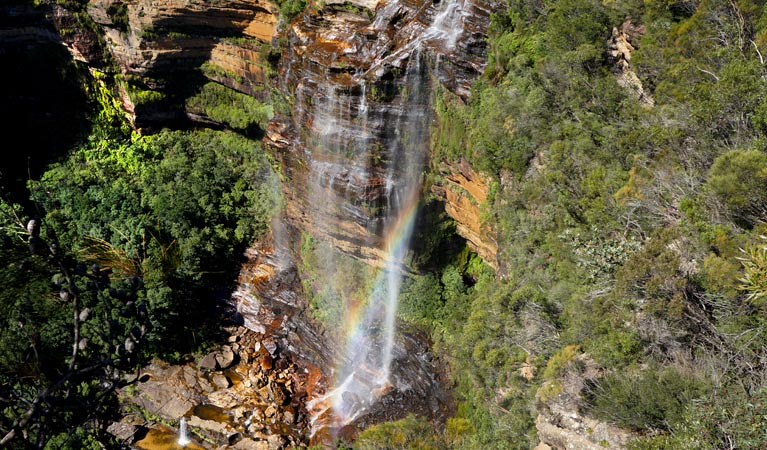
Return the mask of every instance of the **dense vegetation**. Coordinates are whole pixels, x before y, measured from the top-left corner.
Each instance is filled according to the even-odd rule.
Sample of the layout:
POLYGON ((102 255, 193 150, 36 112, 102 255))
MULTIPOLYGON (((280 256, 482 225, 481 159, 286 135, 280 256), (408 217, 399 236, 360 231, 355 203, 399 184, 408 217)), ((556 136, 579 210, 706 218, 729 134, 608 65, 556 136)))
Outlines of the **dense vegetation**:
MULTIPOLYGON (((534 420, 563 389, 563 374, 577 375, 593 362, 604 374, 586 384, 580 411, 639 433, 632 448, 763 448, 767 438, 756 412, 763 411, 767 348, 764 304, 767 202, 764 197, 767 168, 767 67, 763 55, 767 48, 767 16, 761 0, 689 1, 510 0, 493 15, 488 66, 466 106, 445 92, 438 94, 433 147, 439 161, 466 160, 494 180, 485 215, 501 243, 499 274, 457 260, 440 271, 412 279, 403 296, 405 314, 430 324, 439 349, 450 355, 460 401, 456 419, 468 419, 460 444, 427 436, 423 448, 531 448, 537 444, 534 420), (636 85, 622 86, 619 62, 608 53, 608 39, 621 26, 635 48, 630 63, 645 91, 640 98, 636 85), (520 368, 532 365, 535 377, 523 378, 520 368)), ((380 428, 382 448, 402 448, 392 444, 418 426, 406 421, 398 428, 380 428)), ((454 424, 448 423, 445 435, 455 436, 454 424)))
POLYGON ((0 298, 3 324, 0 328, 0 376, 3 436, 11 430, 16 437, 2 444, 20 448, 101 448, 98 443, 114 446, 104 428, 119 411, 113 391, 137 379, 120 375, 134 370, 155 355, 174 362, 209 345, 219 328, 215 312, 223 303, 236 276, 239 258, 247 244, 264 231, 278 202, 275 175, 259 143, 228 131, 162 131, 149 137, 130 132, 112 95, 100 79, 81 78, 91 100, 90 131, 65 160, 51 165, 39 180, 30 182, 31 199, 27 208, 2 200, 0 217, 1 245, 0 298), (36 225, 27 231, 30 217, 36 225))

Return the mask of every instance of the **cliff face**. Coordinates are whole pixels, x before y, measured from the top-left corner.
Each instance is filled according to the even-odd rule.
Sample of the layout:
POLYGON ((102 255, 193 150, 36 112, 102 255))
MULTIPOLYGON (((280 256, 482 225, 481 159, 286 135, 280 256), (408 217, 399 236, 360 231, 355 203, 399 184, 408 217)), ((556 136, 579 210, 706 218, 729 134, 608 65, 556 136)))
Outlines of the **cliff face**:
POLYGON ((464 159, 455 164, 444 164, 439 168, 444 181, 432 186, 432 192, 445 203, 445 212, 456 221, 456 230, 459 235, 466 239, 468 245, 488 264, 498 270, 498 246, 494 232, 489 224, 483 220, 482 208, 487 207, 486 203, 490 189, 490 180, 473 169, 464 159))
POLYGON ((236 90, 263 100, 267 100, 269 93, 267 56, 276 33, 277 17, 275 7, 267 0, 226 0, 221 2, 172 0, 160 2, 145 0, 116 1, 112 0, 93 0, 88 5, 88 12, 95 22, 103 27, 108 46, 121 71, 121 97, 126 110, 130 112, 136 127, 155 126, 168 122, 187 119, 183 101, 192 95, 207 80, 212 80, 236 90))
POLYGON ((292 24, 286 35, 289 44, 283 53, 280 74, 281 89, 295 98, 292 117, 278 116, 267 130, 265 142, 282 164, 286 176, 287 218, 293 227, 332 242, 335 247, 375 265, 382 265, 386 211, 403 202, 397 187, 405 183, 402 177, 408 157, 397 149, 418 147, 412 141, 427 138, 422 131, 405 130, 405 126, 418 125, 428 129, 429 84, 435 79, 466 100, 472 82, 482 70, 485 58, 484 31, 489 21, 489 8, 479 2, 469 1, 442 4, 418 1, 356 2, 352 8, 329 4, 322 8, 311 8, 292 24), (423 81, 413 85, 414 76, 423 81))

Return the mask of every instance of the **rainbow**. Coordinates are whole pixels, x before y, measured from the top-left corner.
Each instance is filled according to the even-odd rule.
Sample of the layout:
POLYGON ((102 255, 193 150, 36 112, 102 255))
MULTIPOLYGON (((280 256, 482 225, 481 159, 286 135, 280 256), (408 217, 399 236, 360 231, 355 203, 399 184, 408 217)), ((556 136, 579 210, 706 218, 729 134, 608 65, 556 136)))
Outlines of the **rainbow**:
POLYGON ((397 305, 403 270, 402 261, 408 250, 419 206, 419 189, 420 183, 416 183, 407 197, 394 222, 390 224, 383 240, 386 258, 384 267, 378 269, 373 289, 366 301, 357 301, 348 306, 343 323, 347 325, 344 342, 344 351, 346 358, 342 359, 336 368, 334 384, 336 388, 328 392, 323 396, 312 400, 306 405, 312 413, 312 435, 317 429, 327 427, 337 430, 356 419, 366 406, 373 404, 377 397, 392 387, 389 378, 395 334, 397 305), (382 309, 384 314, 383 327, 383 352, 379 355, 370 355, 374 347, 369 345, 370 338, 369 332, 372 325, 380 322, 382 309), (349 408, 345 403, 344 394, 348 392, 353 393, 362 400, 363 407, 349 408), (379 367, 369 367, 364 363, 371 360, 380 363, 379 367), (318 427, 316 422, 324 422, 318 427))
MULTIPOLYGON (((365 326, 375 314, 386 291, 387 281, 392 275, 393 271, 400 272, 402 261, 408 249, 419 206, 419 189, 411 189, 411 192, 395 220, 388 228, 383 241, 383 247, 386 251, 385 266, 378 269, 373 290, 366 301, 357 301, 348 307, 343 323, 346 324, 345 348, 346 354, 358 342, 364 337, 367 331, 365 326)), ((389 295, 397 296, 399 289, 394 292, 389 292, 389 295)), ((397 313, 395 304, 392 312, 397 313)), ((343 373, 342 369, 336 373, 343 373)))

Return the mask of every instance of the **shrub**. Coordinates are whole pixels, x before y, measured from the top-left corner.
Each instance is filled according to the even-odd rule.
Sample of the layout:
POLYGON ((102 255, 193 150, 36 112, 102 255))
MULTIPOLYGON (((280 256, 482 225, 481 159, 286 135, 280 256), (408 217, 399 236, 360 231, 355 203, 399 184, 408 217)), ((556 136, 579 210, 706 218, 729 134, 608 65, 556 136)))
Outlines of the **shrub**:
POLYGON ((444 448, 435 432, 433 426, 420 416, 409 415, 405 418, 394 422, 387 422, 372 426, 361 433, 355 443, 355 449, 360 450, 438 450, 444 448))
POLYGON ((759 220, 767 217, 767 192, 764 188, 767 183, 767 154, 758 150, 733 150, 718 157, 711 168, 707 185, 716 198, 722 202, 727 210, 739 224, 750 228, 759 220))
POLYGON ((218 83, 211 82, 205 84, 196 95, 187 100, 187 109, 193 112, 205 114, 211 119, 237 130, 247 131, 253 127, 258 127, 263 131, 274 113, 271 105, 262 103, 250 96, 235 91, 218 83))
POLYGON ((590 409, 595 416, 635 430, 666 430, 673 424, 680 423, 687 407, 693 400, 701 397, 705 392, 705 384, 700 380, 671 368, 660 369, 649 369, 636 373, 613 373, 601 379, 591 392, 590 409))

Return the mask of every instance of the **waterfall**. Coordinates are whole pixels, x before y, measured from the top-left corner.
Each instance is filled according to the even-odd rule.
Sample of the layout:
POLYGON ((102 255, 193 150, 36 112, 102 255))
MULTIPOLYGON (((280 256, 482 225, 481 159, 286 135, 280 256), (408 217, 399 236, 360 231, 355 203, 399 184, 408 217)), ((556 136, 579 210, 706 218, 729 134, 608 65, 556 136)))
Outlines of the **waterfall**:
POLYGON ((398 299, 408 264, 407 259, 421 195, 422 175, 429 150, 429 126, 431 118, 429 76, 424 47, 438 51, 454 48, 461 32, 463 11, 459 0, 445 0, 433 14, 432 23, 395 52, 379 54, 365 70, 360 70, 342 84, 331 81, 330 76, 312 99, 296 98, 306 106, 301 120, 309 131, 302 138, 306 153, 311 155, 308 180, 309 220, 321 236, 331 239, 340 233, 328 227, 327 218, 343 214, 346 226, 361 226, 374 242, 364 243, 381 251, 375 255, 380 266, 366 298, 354 298, 353 287, 346 293, 335 292, 341 256, 331 248, 321 257, 322 267, 314 268, 319 275, 318 287, 345 304, 339 329, 334 332, 344 342, 333 374, 335 386, 324 395, 313 399, 306 405, 311 414, 312 432, 325 428, 337 429, 351 423, 371 410, 382 397, 393 390, 407 389, 393 368, 404 352, 396 331, 398 299), (379 78, 386 68, 405 68, 385 95, 394 100, 380 101, 381 89, 390 88, 379 78))
MULTIPOLYGON (((420 49, 416 48, 409 59, 404 78, 403 95, 398 104, 393 105, 396 119, 388 131, 387 164, 384 174, 383 224, 379 232, 382 237, 385 262, 374 283, 371 294, 358 314, 349 315, 346 322, 346 346, 336 371, 337 387, 322 397, 313 401, 309 408, 318 410, 314 417, 323 415, 332 408, 334 426, 341 426, 350 423, 363 414, 376 402, 380 395, 398 386, 393 378, 391 368, 395 353, 396 337, 396 316, 398 299, 421 191, 422 173, 428 148, 429 102, 425 67, 420 49)), ((318 184, 324 187, 332 184, 332 170, 327 163, 317 165, 318 184)), ((365 100, 360 100, 359 110, 367 112, 370 107, 365 100)), ((363 133, 357 144, 363 146, 370 137, 363 133)), ((323 111, 338 110, 338 106, 324 104, 323 111)), ((345 169, 345 173, 359 171, 351 160, 352 166, 345 169)), ((369 172, 358 176, 371 176, 369 172)), ((326 125, 317 129, 327 130, 326 125)), ((346 145, 350 142, 347 135, 346 145)))
POLYGON ((452 50, 455 46, 460 35, 463 29, 463 6, 461 1, 450 1, 445 3, 444 7, 435 17, 426 34, 431 38, 435 38, 443 43, 447 50, 452 50))

